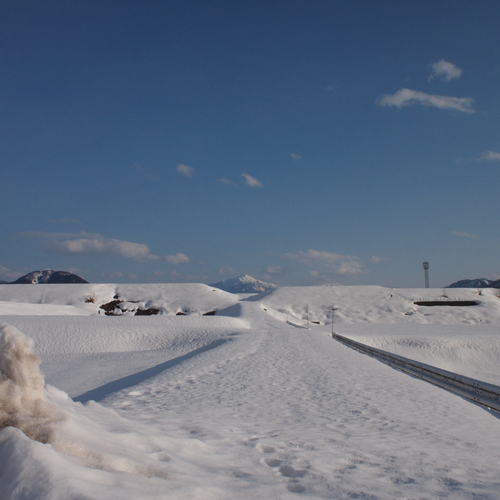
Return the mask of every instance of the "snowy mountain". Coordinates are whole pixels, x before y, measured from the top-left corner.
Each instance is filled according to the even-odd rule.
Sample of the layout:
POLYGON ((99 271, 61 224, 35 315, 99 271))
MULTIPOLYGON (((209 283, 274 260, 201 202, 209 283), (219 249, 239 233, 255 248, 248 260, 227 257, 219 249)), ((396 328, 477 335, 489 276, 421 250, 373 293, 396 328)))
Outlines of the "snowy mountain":
POLYGON ((483 278, 481 279, 467 279, 461 280, 451 284, 446 288, 500 288, 500 280, 493 281, 483 278))
POLYGON ((248 275, 244 275, 239 277, 224 280, 209 286, 211 286, 232 293, 259 293, 264 292, 278 288, 277 285, 264 282, 256 279, 248 275))
POLYGON ((88 283, 88 282, 79 276, 65 271, 44 270, 42 271, 34 271, 23 276, 11 284, 51 284, 88 283))

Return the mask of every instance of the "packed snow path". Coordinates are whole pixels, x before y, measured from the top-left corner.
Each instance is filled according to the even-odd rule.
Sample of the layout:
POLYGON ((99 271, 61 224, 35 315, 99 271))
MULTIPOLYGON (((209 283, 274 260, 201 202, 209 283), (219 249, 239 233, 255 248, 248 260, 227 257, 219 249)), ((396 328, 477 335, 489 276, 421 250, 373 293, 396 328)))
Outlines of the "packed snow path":
POLYGON ((230 498, 237 491, 237 498, 280 498, 291 492, 317 498, 498 498, 500 487, 497 470, 500 457, 500 422, 495 415, 450 393, 405 375, 333 341, 326 334, 326 329, 305 330, 282 324, 266 315, 257 305, 247 304, 246 318, 252 317, 252 329, 233 332, 225 342, 134 386, 107 397, 102 403, 119 410, 128 418, 153 426, 170 435, 197 439, 206 445, 206 467, 211 477, 205 498, 219 497, 230 498))

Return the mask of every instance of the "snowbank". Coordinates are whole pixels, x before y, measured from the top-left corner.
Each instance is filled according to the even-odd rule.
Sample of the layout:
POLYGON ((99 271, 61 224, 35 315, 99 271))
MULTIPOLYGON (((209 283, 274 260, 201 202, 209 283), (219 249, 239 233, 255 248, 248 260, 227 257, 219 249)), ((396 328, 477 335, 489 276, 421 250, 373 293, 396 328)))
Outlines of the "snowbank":
POLYGON ((332 309, 334 308, 334 324, 374 323, 389 324, 395 323, 412 324, 495 325, 500 321, 500 302, 497 289, 483 289, 480 296, 476 289, 445 289, 447 297, 443 297, 443 289, 393 289, 375 286, 316 286, 312 287, 284 287, 246 299, 259 302, 279 319, 297 321, 303 325, 307 318, 306 310, 310 321, 328 324, 332 322, 332 309), (423 307, 413 303, 419 300, 452 300, 461 300, 480 301, 479 305, 470 307, 423 307))
POLYGON ((48 314, 98 314, 99 306, 118 298, 130 304, 131 309, 152 307, 160 310, 162 314, 175 314, 182 312, 189 314, 200 314, 228 307, 236 303, 239 298, 230 293, 201 284, 139 284, 135 285, 105 284, 54 284, 44 285, 0 285, 0 315, 17 314, 41 315, 48 314), (46 309, 46 313, 40 306, 52 305, 46 309), (60 309, 54 306, 73 306, 60 309), (89 298, 95 302, 88 302, 89 298))

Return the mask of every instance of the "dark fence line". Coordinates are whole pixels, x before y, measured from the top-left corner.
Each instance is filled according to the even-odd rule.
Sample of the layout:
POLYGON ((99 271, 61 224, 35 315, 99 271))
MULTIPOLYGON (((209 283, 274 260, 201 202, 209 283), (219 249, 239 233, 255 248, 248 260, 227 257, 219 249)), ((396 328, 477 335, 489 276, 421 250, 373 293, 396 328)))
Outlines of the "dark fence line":
POLYGON ((495 410, 500 411, 500 386, 480 381, 419 362, 381 350, 355 341, 334 332, 331 334, 332 338, 362 353, 370 356, 394 368, 424 380, 470 400, 474 402, 495 410))

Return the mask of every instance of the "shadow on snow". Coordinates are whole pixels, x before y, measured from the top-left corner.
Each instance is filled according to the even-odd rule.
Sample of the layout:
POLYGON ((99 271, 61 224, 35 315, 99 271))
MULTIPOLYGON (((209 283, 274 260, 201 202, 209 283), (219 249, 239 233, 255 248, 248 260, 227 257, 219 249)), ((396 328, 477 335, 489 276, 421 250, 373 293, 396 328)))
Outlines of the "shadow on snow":
POLYGON ((197 355, 217 347, 229 341, 231 339, 219 339, 188 353, 147 369, 118 379, 86 392, 74 398, 73 401, 84 403, 91 400, 97 401, 101 401, 111 394, 136 385, 149 379, 172 367, 197 355))

